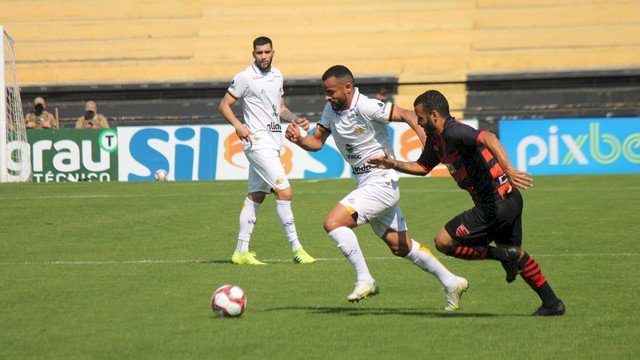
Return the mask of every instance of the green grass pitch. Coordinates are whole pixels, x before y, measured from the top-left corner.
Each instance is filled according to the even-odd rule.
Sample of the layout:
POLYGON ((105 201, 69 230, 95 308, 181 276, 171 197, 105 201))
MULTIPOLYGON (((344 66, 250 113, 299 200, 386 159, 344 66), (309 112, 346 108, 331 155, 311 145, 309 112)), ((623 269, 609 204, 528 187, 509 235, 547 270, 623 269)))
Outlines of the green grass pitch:
MULTIPOLYGON (((323 216, 355 186, 353 180, 292 181, 294 192, 293 208, 302 243, 308 252, 321 260, 306 267, 292 263, 289 248, 276 217, 274 197, 268 197, 262 206, 252 240, 252 249, 270 264, 262 267, 234 266, 228 262, 236 243, 238 213, 246 191, 245 181, 207 182, 14 184, 0 184, 0 359, 31 358, 170 358, 263 359, 308 358, 312 359, 379 358, 485 358, 608 359, 636 358, 640 352, 640 308, 637 304, 640 289, 640 175, 536 177, 534 188, 525 192, 524 246, 538 261, 546 277, 568 308, 565 317, 535 318, 528 315, 539 306, 538 298, 521 279, 507 285, 501 265, 491 261, 464 261, 439 255, 445 265, 470 281, 470 291, 463 296, 461 312, 453 314, 443 313, 444 295, 437 280, 404 260, 395 258, 367 225, 356 230, 371 271, 381 285, 381 294, 353 305, 345 300, 354 283, 354 272, 322 228, 323 216), (225 283, 237 284, 247 292, 248 306, 243 317, 232 319, 214 318, 209 302, 212 290, 225 283)), ((433 235, 447 220, 472 205, 470 198, 449 179, 402 178, 400 201, 413 237, 433 249, 433 235)))

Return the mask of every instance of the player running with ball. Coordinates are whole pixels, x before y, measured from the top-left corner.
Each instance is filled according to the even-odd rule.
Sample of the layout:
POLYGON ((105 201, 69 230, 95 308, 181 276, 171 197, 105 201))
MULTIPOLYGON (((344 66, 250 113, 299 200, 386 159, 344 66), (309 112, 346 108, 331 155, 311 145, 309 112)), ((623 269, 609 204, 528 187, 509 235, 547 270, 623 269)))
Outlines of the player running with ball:
POLYGON ((377 236, 384 240, 394 255, 403 257, 436 277, 443 284, 447 300, 446 311, 458 311, 461 294, 469 288, 467 280, 452 273, 424 246, 409 236, 403 214, 398 203, 400 196, 397 171, 385 169, 379 169, 366 162, 371 157, 394 152, 386 125, 390 121, 407 122, 424 143, 426 135, 417 122, 417 117, 410 111, 366 97, 355 87, 352 73, 345 66, 337 65, 327 69, 322 78, 325 97, 328 102, 313 134, 302 137, 298 126, 294 123, 288 126, 285 135, 287 139, 308 151, 317 151, 321 149, 329 135, 333 135, 336 144, 343 157, 352 167, 357 187, 339 202, 324 219, 325 230, 355 269, 357 281, 353 292, 346 297, 348 301, 355 302, 379 292, 379 286, 370 273, 353 228, 368 222, 377 236))

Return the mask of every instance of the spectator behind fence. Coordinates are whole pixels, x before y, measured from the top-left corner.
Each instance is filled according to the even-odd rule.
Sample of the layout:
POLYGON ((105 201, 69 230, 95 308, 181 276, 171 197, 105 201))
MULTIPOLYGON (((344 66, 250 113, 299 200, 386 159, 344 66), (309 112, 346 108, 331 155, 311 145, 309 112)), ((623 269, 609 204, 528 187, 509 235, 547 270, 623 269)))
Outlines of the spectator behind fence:
POLYGON ((84 115, 78 118, 76 124, 75 129, 93 129, 108 128, 110 127, 106 117, 98 113, 96 103, 93 101, 87 101, 85 108, 86 111, 84 115))
POLYGON ((392 105, 393 103, 393 98, 392 96, 388 94, 387 89, 384 87, 380 87, 382 88, 379 88, 375 95, 375 98, 380 101, 386 104, 387 105, 392 105))
POLYGON ((58 129, 58 123, 55 117, 50 113, 46 111, 46 103, 42 97, 36 97, 34 100, 34 111, 26 115, 25 120, 25 125, 27 129, 58 129))

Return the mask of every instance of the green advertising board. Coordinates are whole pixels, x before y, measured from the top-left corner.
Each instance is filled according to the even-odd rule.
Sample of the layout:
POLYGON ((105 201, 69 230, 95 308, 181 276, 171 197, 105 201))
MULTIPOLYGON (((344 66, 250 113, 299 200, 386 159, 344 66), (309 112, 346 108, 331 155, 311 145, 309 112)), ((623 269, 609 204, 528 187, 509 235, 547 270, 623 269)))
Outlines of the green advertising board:
POLYGON ((28 130, 27 136, 30 147, 34 182, 97 181, 116 181, 118 176, 117 133, 115 129, 71 129, 49 130, 40 129, 36 130, 28 130))

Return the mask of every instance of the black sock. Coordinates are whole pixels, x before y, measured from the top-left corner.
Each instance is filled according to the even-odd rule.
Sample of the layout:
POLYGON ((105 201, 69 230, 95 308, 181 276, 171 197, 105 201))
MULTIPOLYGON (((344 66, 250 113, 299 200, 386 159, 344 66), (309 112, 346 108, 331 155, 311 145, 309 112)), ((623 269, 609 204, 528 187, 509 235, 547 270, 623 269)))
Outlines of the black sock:
POLYGON ((502 248, 490 246, 488 248, 488 253, 487 258, 500 261, 503 262, 509 261, 511 258, 506 248, 502 248))

